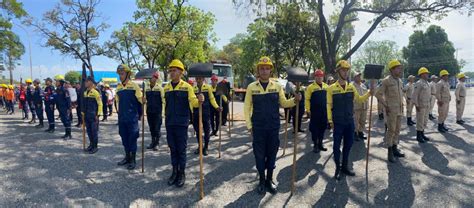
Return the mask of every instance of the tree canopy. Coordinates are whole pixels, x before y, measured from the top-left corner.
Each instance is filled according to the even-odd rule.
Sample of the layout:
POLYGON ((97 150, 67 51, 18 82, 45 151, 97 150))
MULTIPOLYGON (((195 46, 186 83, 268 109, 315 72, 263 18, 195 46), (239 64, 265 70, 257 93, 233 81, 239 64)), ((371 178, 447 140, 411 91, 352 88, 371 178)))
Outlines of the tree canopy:
POLYGON ((427 67, 432 74, 438 74, 442 69, 446 69, 452 75, 456 74, 460 72, 460 67, 458 61, 455 56, 455 49, 452 43, 448 39, 448 37, 444 29, 439 26, 433 25, 427 28, 425 32, 417 30, 409 38, 409 44, 403 48, 403 56, 407 61, 407 69, 409 74, 416 75, 419 68, 422 67, 427 67))

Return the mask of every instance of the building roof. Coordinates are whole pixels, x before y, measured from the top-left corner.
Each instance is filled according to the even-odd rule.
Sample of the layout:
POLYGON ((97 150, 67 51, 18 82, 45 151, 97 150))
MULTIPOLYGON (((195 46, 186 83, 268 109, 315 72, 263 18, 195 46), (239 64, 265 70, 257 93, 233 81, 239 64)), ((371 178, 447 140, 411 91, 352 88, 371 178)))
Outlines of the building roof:
MULTIPOLYGON (((110 80, 119 80, 119 77, 116 71, 94 71, 94 79, 96 82, 100 82, 104 80, 101 79, 110 80)), ((89 76, 89 72, 87 69, 86 74, 88 76, 89 76)), ((82 73, 82 71, 77 71, 80 73, 82 73)))

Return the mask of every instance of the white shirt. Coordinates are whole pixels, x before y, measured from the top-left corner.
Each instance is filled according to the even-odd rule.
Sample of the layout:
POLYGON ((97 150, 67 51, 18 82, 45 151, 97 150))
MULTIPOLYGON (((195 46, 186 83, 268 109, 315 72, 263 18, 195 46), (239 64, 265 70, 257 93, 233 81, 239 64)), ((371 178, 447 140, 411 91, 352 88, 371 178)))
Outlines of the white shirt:
POLYGON ((74 88, 67 88, 68 91, 70 96, 71 102, 76 102, 77 100, 77 96, 76 89, 74 88))

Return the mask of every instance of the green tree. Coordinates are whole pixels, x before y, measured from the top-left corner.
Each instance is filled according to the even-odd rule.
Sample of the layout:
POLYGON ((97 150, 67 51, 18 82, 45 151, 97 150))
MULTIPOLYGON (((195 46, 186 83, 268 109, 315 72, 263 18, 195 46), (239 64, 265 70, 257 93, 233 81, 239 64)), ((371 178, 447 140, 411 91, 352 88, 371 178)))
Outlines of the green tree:
POLYGON ((214 16, 208 12, 207 13, 193 6, 184 5, 187 0, 165 1, 137 0, 138 10, 134 13, 135 23, 128 23, 131 29, 131 35, 133 42, 137 47, 140 54, 144 59, 149 68, 154 68, 156 67, 165 68, 170 61, 175 58, 179 58, 187 64, 195 62, 205 62, 209 59, 208 55, 211 48, 210 42, 216 41, 212 30, 215 20, 214 16))
MULTIPOLYGON (((357 52, 354 57, 354 61, 352 62, 353 66, 352 68, 359 71, 363 71, 365 64, 377 64, 386 66, 389 61, 393 59, 397 59, 402 60, 402 55, 395 41, 385 40, 383 41, 367 41, 363 47, 359 50, 357 52)), ((389 69, 385 68, 385 73, 387 73, 389 69)))
POLYGON ((136 45, 135 45, 131 36, 131 33, 127 26, 125 26, 121 29, 116 31, 111 35, 111 39, 105 43, 107 50, 105 54, 108 57, 118 61, 123 64, 129 65, 132 69, 136 69, 140 70, 144 68, 141 57, 139 57, 139 53, 136 45))
POLYGON ((75 83, 80 83, 81 79, 81 73, 80 73, 76 71, 70 71, 65 74, 65 78, 64 79, 72 84, 75 83))
POLYGON ((39 33, 46 38, 46 42, 44 46, 53 48, 64 55, 68 55, 80 60, 89 69, 91 76, 93 76, 92 57, 103 55, 105 51, 99 42, 99 36, 108 26, 97 11, 97 7, 101 0, 61 0, 61 3, 57 4, 55 8, 43 14, 42 21, 38 21, 31 18, 26 22, 36 28, 39 33))
POLYGON ((418 69, 421 67, 427 67, 432 74, 439 74, 440 70, 445 69, 452 75, 459 73, 460 67, 455 57, 455 49, 452 43, 448 39, 448 37, 444 29, 439 26, 431 25, 425 32, 421 31, 416 31, 410 36, 408 46, 403 48, 403 56, 407 61, 407 69, 409 74, 417 74, 418 69))
MULTIPOLYGON (((447 15, 447 13, 454 10, 471 14, 473 7, 469 1, 428 1, 424 0, 420 1, 393 0, 387 1, 368 1, 346 0, 333 0, 331 5, 336 8, 340 8, 337 13, 336 23, 331 27, 331 19, 326 18, 325 5, 323 0, 315 0, 311 1, 298 1, 302 8, 312 11, 315 16, 319 21, 313 22, 317 24, 320 41, 322 59, 327 71, 333 73, 338 59, 349 59, 362 45, 373 32, 379 27, 394 21, 399 21, 406 22, 407 19, 414 19, 416 24, 428 22, 432 19, 440 19, 447 15), (363 13, 373 15, 374 18, 369 22, 370 26, 359 39, 349 48, 343 51, 341 45, 344 41, 347 25, 351 25, 355 22, 360 20, 356 16, 363 13)), ((234 4, 239 7, 251 7, 261 15, 267 15, 275 12, 275 7, 287 0, 233 0, 234 4), (266 12, 259 12, 264 9, 266 12)))

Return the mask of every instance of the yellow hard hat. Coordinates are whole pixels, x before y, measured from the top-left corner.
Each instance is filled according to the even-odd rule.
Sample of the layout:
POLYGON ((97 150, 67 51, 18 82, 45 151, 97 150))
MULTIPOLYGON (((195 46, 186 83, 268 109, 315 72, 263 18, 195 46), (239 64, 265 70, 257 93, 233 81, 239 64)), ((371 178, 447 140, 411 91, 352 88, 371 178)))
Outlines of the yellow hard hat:
POLYGON ((257 64, 257 68, 258 70, 259 66, 270 66, 273 70, 273 66, 274 67, 272 62, 270 58, 268 56, 264 56, 260 58, 257 64))
POLYGON ((7 85, 5 84, 1 84, 0 87, 5 88, 7 88, 7 85))
POLYGON ((185 68, 183 63, 178 59, 173 59, 175 60, 172 60, 168 67, 169 68, 178 68, 182 70, 183 71, 185 71, 185 68))
POLYGON ((107 88, 110 88, 109 84, 105 84, 106 89, 107 88))
POLYGON ((341 60, 337 62, 336 66, 336 70, 338 69, 342 69, 340 68, 344 69, 349 70, 351 66, 350 65, 348 61, 344 60, 341 60))
POLYGON ((32 83, 32 80, 31 79, 27 79, 26 78, 25 83, 32 83))
POLYGON ((13 85, 9 85, 9 89, 14 89, 14 86, 13 85))
POLYGON ((131 70, 128 65, 124 64, 120 64, 117 68, 117 71, 116 72, 118 73, 123 70, 123 71, 127 72, 131 72, 131 70))
POLYGON ((57 75, 53 78, 57 81, 61 81, 65 79, 63 75, 57 75))
POLYGON ((398 66, 402 66, 401 65, 400 61, 399 61, 395 59, 391 60, 388 64, 388 67, 390 70, 398 66))
POLYGON ((444 69, 440 71, 440 77, 444 76, 445 75, 449 75, 449 72, 446 70, 444 69))
POLYGON ((464 73, 459 73, 457 76, 458 79, 465 78, 466 77, 464 73))
POLYGON ((430 73, 428 69, 425 67, 421 67, 418 71, 418 76, 425 73, 430 73))

